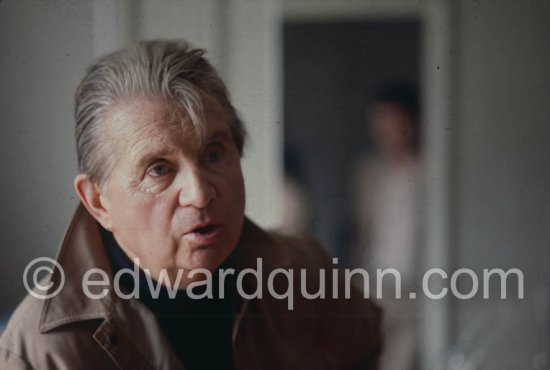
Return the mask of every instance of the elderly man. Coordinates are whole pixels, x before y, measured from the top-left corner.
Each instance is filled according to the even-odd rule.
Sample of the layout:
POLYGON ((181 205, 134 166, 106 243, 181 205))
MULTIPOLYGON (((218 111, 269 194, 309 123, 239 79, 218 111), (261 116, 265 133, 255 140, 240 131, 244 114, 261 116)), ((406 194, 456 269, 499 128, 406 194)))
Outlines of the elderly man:
POLYGON ((81 202, 65 236, 58 257, 59 268, 49 279, 53 290, 65 278, 65 285, 55 296, 42 300, 30 295, 19 305, 0 341, 0 368, 8 369, 375 369, 381 348, 378 308, 354 290, 344 299, 344 286, 336 270, 322 277, 319 271, 333 267, 317 244, 308 239, 285 237, 261 230, 244 216, 244 188, 240 162, 244 141, 244 128, 231 104, 225 86, 200 50, 191 50, 182 42, 155 41, 138 43, 128 49, 110 54, 91 66, 77 90, 75 105, 77 149, 80 173, 73 182, 81 202), (267 276, 277 269, 281 272, 299 268, 307 272, 307 292, 326 290, 323 295, 298 295, 288 275, 267 276), (258 292, 269 281, 272 294, 258 292), (286 302, 280 299, 283 291, 291 292, 286 302))

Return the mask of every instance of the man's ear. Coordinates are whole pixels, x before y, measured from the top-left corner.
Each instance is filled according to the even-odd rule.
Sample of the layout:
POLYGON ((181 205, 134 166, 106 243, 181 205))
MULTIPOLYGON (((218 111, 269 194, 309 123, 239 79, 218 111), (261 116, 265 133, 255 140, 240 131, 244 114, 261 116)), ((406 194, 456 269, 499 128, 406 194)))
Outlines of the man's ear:
POLYGON ((102 196, 98 185, 90 179, 88 175, 84 174, 80 174, 75 177, 74 184, 75 190, 84 206, 93 217, 107 230, 112 231, 112 225, 110 216, 104 204, 104 197, 102 196))

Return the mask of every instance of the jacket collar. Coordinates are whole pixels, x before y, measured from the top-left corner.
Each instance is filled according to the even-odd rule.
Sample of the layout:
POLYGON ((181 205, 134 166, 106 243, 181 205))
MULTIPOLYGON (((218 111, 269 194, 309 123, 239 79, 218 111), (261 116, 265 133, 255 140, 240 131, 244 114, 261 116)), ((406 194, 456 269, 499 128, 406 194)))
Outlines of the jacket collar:
MULTIPOLYGON (((112 282, 111 268, 102 243, 97 222, 80 203, 64 236, 58 256, 57 261, 63 270, 65 277, 64 286, 56 296, 45 300, 41 315, 39 327, 40 332, 44 333, 63 325, 79 321, 103 318, 107 317, 113 304, 113 294, 107 294, 103 299, 95 299, 87 297, 83 292, 82 281, 87 271, 94 268, 98 268, 106 272, 112 282)), ((59 286, 63 279, 59 269, 55 269, 50 281, 53 289, 59 286)), ((114 291, 110 286, 109 292, 114 291)))

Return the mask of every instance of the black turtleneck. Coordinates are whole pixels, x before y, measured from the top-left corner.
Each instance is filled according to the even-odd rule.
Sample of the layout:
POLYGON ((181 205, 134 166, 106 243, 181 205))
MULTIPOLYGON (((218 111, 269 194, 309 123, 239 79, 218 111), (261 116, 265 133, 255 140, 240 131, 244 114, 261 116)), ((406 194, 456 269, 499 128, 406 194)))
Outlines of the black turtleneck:
MULTIPOLYGON (((162 285, 158 298, 154 298, 147 282, 145 272, 139 269, 139 298, 154 314, 160 327, 168 340, 173 350, 187 370, 212 369, 235 369, 233 357, 232 342, 232 335, 234 316, 234 312, 232 300, 234 283, 230 275, 225 277, 225 293, 224 298, 218 298, 218 285, 217 272, 213 274, 213 299, 208 298, 196 299, 189 297, 186 290, 178 290, 175 298, 170 298, 167 288, 162 285)), ((124 268, 133 269, 134 265, 117 243, 112 233, 100 227, 104 243, 114 274, 124 268)), ((126 289, 133 292, 135 282, 132 274, 125 273, 121 277, 121 285, 126 289)), ((220 268, 228 268, 231 263, 231 255, 224 263, 220 268)), ((192 290, 197 296, 201 293, 196 289, 192 290)), ((153 281, 156 287, 157 282, 153 281)))

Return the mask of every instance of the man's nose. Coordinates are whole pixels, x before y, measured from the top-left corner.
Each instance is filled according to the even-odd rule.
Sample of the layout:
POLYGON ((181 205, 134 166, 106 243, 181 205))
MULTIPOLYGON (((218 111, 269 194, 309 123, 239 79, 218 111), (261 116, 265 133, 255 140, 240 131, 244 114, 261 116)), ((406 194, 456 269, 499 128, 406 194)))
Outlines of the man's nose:
POLYGON ((181 187, 179 195, 179 202, 181 207, 190 206, 201 209, 207 207, 216 196, 216 190, 206 174, 199 168, 194 168, 181 175, 180 183, 181 187))

